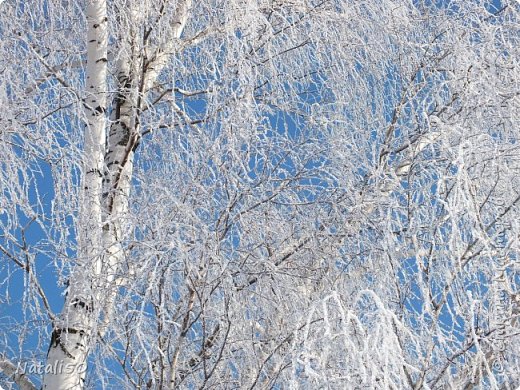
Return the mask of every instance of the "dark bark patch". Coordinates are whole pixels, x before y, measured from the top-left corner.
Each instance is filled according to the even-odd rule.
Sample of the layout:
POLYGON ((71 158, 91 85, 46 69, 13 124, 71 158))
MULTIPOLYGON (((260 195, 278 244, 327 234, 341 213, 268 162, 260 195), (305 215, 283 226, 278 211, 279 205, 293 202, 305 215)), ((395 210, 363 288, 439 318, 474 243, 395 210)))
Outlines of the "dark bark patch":
POLYGON ((120 162, 117 160, 113 160, 115 161, 111 161, 107 163, 107 168, 111 168, 114 165, 118 165, 120 162))
POLYGON ((92 174, 92 173, 96 174, 100 177, 103 177, 102 172, 98 169, 92 169, 88 171, 87 170, 87 174, 92 174))
MULTIPOLYGON (((117 145, 121 145, 124 146, 128 145, 128 144, 130 137, 130 133, 128 130, 127 126, 125 124, 124 128, 123 126, 121 126, 123 131, 122 132, 122 136, 117 145)), ((123 125, 123 123, 120 124, 123 125)))
MULTIPOLYGON (((52 348, 56 348, 59 346, 60 348, 67 357, 74 359, 74 356, 67 350, 62 342, 61 337, 62 333, 74 334, 78 334, 82 337, 85 336, 85 331, 80 329, 68 328, 55 328, 52 333, 51 338, 51 342, 49 347, 49 351, 52 348)), ((77 346, 82 345, 79 343, 77 343, 77 346)))
POLYGON ((94 109, 96 113, 101 114, 105 112, 107 110, 104 107, 98 106, 94 109))
POLYGON ((86 302, 78 298, 74 298, 71 303, 74 308, 81 308, 88 312, 93 312, 93 305, 90 305, 86 302))
POLYGON ((138 147, 139 147, 140 143, 140 139, 137 139, 132 148, 132 152, 135 152, 138 147))

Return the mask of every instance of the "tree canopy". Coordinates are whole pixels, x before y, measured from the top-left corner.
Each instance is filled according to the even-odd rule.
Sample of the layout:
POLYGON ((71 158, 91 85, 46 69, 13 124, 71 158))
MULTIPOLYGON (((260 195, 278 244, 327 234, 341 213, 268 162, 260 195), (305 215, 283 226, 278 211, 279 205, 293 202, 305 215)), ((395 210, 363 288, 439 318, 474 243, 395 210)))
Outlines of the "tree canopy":
POLYGON ((241 388, 513 389, 520 386, 520 277, 519 273, 520 195, 520 2, 513 0, 372 0, 153 0, 7 0, 0 3, 0 325, 0 386, 28 389, 95 388, 241 388), (66 362, 76 373, 45 372, 58 362, 66 362))

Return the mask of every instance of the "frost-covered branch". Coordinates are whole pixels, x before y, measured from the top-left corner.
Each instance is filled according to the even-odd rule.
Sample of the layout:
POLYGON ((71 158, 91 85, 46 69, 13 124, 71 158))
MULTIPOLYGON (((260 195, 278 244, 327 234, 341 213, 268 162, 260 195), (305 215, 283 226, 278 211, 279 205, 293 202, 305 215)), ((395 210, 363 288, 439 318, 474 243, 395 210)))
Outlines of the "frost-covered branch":
POLYGON ((20 371, 20 367, 16 365, 2 355, 0 353, 0 373, 6 376, 10 379, 17 385, 20 390, 36 390, 37 388, 27 376, 25 373, 20 371))

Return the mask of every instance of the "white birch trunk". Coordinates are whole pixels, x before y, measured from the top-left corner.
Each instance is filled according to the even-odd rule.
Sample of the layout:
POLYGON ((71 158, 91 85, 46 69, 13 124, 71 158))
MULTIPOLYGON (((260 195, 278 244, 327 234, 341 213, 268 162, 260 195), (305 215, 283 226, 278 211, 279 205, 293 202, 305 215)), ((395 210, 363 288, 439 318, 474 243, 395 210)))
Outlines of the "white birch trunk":
POLYGON ((84 112, 86 118, 84 156, 84 172, 78 235, 79 250, 77 266, 69 281, 69 289, 67 298, 59 320, 55 323, 47 358, 47 367, 57 367, 58 369, 44 375, 42 388, 51 390, 82 389, 84 384, 89 344, 93 334, 98 310, 96 303, 97 297, 93 294, 99 281, 95 276, 101 276, 102 254, 101 230, 102 224, 102 212, 101 199, 103 171, 103 158, 105 150, 107 53, 108 31, 106 0, 92 0, 88 2, 86 14, 88 23, 87 48, 86 89, 84 104, 84 112))
MULTIPOLYGON (((108 140, 108 148, 105 157, 105 162, 107 170, 103 191, 106 215, 103 232, 103 244, 107 251, 106 264, 106 270, 108 286, 105 290, 111 292, 105 296, 104 307, 104 329, 110 320, 117 290, 116 275, 123 262, 124 250, 121 244, 124 234, 124 224, 128 211, 128 198, 130 193, 135 151, 140 142, 140 126, 138 118, 141 107, 139 96, 145 96, 166 64, 173 48, 173 41, 179 39, 186 24, 192 4, 192 0, 184 0, 179 3, 170 36, 174 39, 169 39, 167 47, 158 50, 146 69, 140 69, 143 64, 143 50, 140 44, 140 38, 135 31, 130 32, 128 53, 134 53, 133 57, 122 57, 117 64, 117 72, 119 93, 113 104, 110 130, 108 140)), ((138 10, 134 9, 131 14, 134 21, 140 18, 138 10)))
MULTIPOLYGON (((123 260, 124 251, 121 243, 124 235, 124 222, 128 212, 128 197, 130 192, 135 150, 140 142, 139 107, 139 96, 144 96, 166 64, 167 59, 171 54, 172 47, 158 49, 146 73, 141 71, 142 61, 139 40, 131 34, 132 53, 137 53, 133 58, 122 58, 118 64, 119 93, 113 104, 110 131, 105 155, 106 107, 107 46, 106 0, 90 1, 87 9, 88 27, 88 43, 85 109, 87 121, 85 136, 85 174, 78 241, 80 246, 78 265, 70 280, 69 292, 59 323, 55 325, 47 360, 48 366, 64 367, 64 371, 45 374, 43 389, 82 389, 84 384, 86 363, 94 332, 104 332, 110 320, 117 292, 116 279, 123 260), (100 313, 103 313, 103 324, 98 324, 100 313)), ((191 0, 181 1, 177 9, 177 16, 172 27, 172 35, 176 40, 182 35, 191 5, 191 0)))
POLYGON ((167 64, 169 58, 175 50, 175 45, 182 35, 191 11, 192 5, 192 0, 183 0, 178 2, 174 19, 173 18, 172 29, 170 37, 162 47, 158 48, 154 55, 153 60, 147 70, 144 82, 144 92, 146 93, 153 85, 160 73, 167 64))

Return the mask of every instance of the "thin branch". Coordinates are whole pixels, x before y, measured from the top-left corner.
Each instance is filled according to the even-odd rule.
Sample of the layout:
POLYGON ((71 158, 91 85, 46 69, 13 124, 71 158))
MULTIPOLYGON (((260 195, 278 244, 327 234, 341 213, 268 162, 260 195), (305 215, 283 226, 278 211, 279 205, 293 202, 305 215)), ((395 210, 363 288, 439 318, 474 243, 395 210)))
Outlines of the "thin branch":
POLYGON ((32 382, 26 375, 25 372, 21 371, 19 366, 16 365, 4 356, 0 354, 0 372, 4 375, 13 380, 16 385, 22 390, 36 390, 37 388, 32 382))

